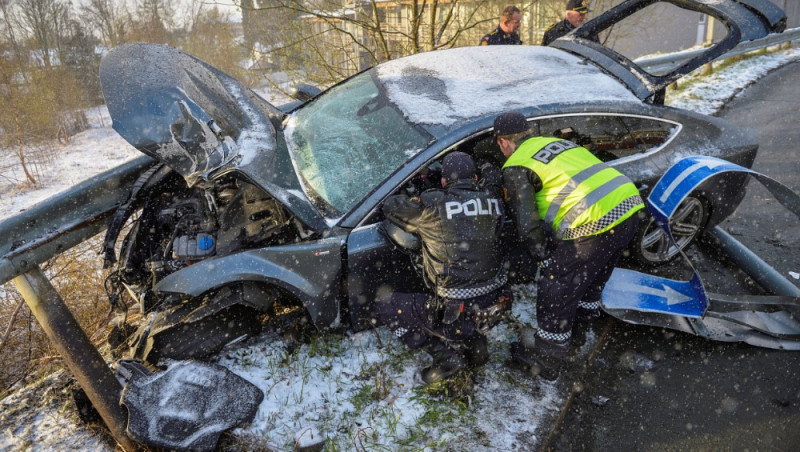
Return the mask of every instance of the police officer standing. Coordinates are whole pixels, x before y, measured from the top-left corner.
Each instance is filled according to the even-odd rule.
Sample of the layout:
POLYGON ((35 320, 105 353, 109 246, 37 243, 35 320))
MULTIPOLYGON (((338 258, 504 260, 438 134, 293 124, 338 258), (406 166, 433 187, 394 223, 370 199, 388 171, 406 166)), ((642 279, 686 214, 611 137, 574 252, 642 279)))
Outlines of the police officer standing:
POLYGON ((483 365, 489 358, 486 339, 482 331, 493 325, 507 306, 501 290, 506 283, 506 273, 498 240, 503 221, 502 176, 497 168, 487 164, 482 169, 482 179, 478 183, 474 162, 469 155, 455 150, 443 159, 441 183, 444 189, 428 189, 418 199, 396 194, 386 200, 382 209, 388 222, 420 237, 422 244, 423 265, 426 283, 434 293, 387 293, 378 297, 376 310, 379 317, 411 349, 422 347, 433 357, 433 365, 422 370, 422 379, 427 384, 441 381, 470 366, 483 365), (452 340, 466 345, 464 353, 451 347, 452 340))
POLYGON ((521 25, 521 10, 515 6, 511 5, 504 8, 501 14, 499 24, 496 29, 483 36, 479 45, 521 45, 522 43, 518 31, 521 25))
POLYGON ((541 261, 536 308, 538 327, 532 345, 529 341, 511 343, 511 358, 530 368, 544 379, 553 380, 558 376, 568 352, 573 326, 576 322, 587 324, 600 315, 601 292, 623 252, 636 233, 641 219, 638 212, 645 207, 638 191, 629 178, 603 163, 586 149, 567 140, 545 137, 532 137, 525 117, 521 113, 511 112, 498 116, 494 122, 494 131, 498 145, 507 159, 503 167, 504 184, 507 191, 507 205, 519 237, 526 245, 533 258, 541 261))
POLYGON ((545 31, 541 45, 545 46, 549 44, 553 41, 565 35, 571 31, 582 26, 585 21, 587 13, 591 11, 587 6, 589 0, 568 0, 566 7, 565 19, 552 25, 545 31))

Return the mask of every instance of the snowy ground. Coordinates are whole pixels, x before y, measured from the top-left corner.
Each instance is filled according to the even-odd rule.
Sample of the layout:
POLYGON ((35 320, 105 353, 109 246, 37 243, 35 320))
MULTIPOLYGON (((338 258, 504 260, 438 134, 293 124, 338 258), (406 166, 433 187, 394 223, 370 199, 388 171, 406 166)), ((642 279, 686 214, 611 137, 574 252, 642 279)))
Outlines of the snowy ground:
MULTIPOLYGON (((533 315, 534 286, 516 287, 513 321, 495 328, 489 335, 492 360, 474 375, 474 395, 459 402, 447 401, 439 394, 430 394, 420 386, 415 371, 427 362, 425 353, 405 350, 385 328, 353 334, 322 336, 290 353, 288 344, 273 332, 227 347, 216 361, 259 387, 266 395, 252 424, 235 430, 227 442, 248 441, 248 449, 257 446, 273 450, 291 450, 298 435, 321 434, 329 439, 329 450, 529 450, 541 443, 549 422, 557 415, 570 389, 564 382, 547 383, 507 367, 507 343, 517 338, 519 327, 536 325, 533 315)), ((103 431, 80 423, 68 393, 65 373, 51 376, 0 401, 0 450, 114 450, 103 431)), ((10 178, 0 179, 0 218, 10 216, 94 174, 139 155, 109 128, 110 121, 104 108, 89 113, 96 127, 73 138, 70 144, 58 148, 58 155, 34 190, 10 178)), ((791 49, 738 62, 707 78, 684 83, 680 92, 667 99, 672 106, 712 114, 744 87, 776 67, 800 58, 800 51, 791 49)), ((596 338, 591 338, 578 355, 586 355, 596 338)), ((11 152, 2 152, 0 166, 6 166, 11 152)))

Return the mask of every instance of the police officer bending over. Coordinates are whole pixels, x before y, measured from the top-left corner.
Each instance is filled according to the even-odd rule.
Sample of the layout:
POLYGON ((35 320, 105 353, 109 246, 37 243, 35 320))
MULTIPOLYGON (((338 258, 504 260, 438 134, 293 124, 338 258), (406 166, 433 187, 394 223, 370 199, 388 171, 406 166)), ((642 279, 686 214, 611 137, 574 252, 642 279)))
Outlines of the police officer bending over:
POLYGON ((529 367, 547 381, 557 378, 566 358, 574 324, 583 322, 583 326, 600 316, 601 292, 619 259, 638 229, 643 202, 637 189, 630 179, 603 163, 586 149, 572 142, 558 138, 532 137, 525 117, 518 112, 500 114, 494 121, 494 131, 498 145, 507 159, 503 167, 503 178, 507 193, 507 204, 518 233, 534 259, 542 261, 538 286, 536 311, 539 329, 532 344, 517 342, 511 344, 511 358, 529 367))
POLYGON ((434 293, 390 293, 380 296, 377 301, 377 315, 411 349, 422 347, 433 357, 433 365, 422 370, 421 377, 427 385, 443 380, 468 367, 483 365, 489 358, 486 339, 483 332, 496 323, 510 301, 501 292, 506 282, 506 273, 498 241, 503 220, 503 208, 500 170, 487 164, 482 172, 483 178, 478 183, 474 162, 469 155, 458 151, 449 153, 443 160, 441 185, 443 189, 428 189, 418 198, 396 195, 387 199, 382 207, 387 220, 408 232, 419 235, 422 243, 423 265, 426 283, 434 293), (451 340, 463 343, 464 353, 451 346, 451 340))

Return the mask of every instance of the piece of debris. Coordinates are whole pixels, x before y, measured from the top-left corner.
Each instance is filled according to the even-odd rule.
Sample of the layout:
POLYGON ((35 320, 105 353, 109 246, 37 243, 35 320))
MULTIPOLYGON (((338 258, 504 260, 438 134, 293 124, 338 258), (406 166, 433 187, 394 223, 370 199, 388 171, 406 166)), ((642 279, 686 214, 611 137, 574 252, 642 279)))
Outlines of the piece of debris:
POLYGON ((621 369, 631 371, 631 372, 644 371, 652 369, 654 365, 653 361, 642 355, 631 351, 627 351, 621 355, 617 364, 617 367, 621 369))
POLYGON ((264 396, 259 388, 220 365, 195 361, 184 361, 170 364, 166 371, 154 373, 137 361, 124 360, 117 363, 117 375, 127 381, 122 393, 122 401, 129 413, 127 432, 133 439, 146 445, 177 450, 210 451, 214 449, 222 432, 239 425, 252 421, 264 396))

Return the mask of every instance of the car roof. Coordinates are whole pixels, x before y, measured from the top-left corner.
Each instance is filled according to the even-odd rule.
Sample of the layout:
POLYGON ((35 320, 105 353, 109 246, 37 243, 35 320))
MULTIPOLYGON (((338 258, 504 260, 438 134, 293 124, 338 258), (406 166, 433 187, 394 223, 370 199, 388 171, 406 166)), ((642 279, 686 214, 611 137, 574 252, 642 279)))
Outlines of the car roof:
POLYGON ((371 69, 390 100, 399 108, 407 120, 431 130, 450 130, 481 117, 493 116, 508 110, 527 110, 553 104, 588 104, 599 102, 642 103, 626 86, 597 67, 565 51, 542 46, 478 46, 441 50, 417 54, 383 63, 371 69))

